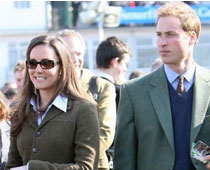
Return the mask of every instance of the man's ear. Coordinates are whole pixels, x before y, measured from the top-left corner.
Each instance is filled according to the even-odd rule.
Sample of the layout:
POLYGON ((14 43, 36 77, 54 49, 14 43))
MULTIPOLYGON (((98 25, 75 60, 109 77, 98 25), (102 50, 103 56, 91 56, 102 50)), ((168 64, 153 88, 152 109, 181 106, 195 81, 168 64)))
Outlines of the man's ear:
POLYGON ((111 66, 115 67, 119 62, 119 57, 115 57, 117 58, 113 58, 111 61, 111 66))
POLYGON ((198 41, 196 33, 193 31, 192 31, 189 33, 190 37, 190 45, 196 45, 196 44, 198 41))

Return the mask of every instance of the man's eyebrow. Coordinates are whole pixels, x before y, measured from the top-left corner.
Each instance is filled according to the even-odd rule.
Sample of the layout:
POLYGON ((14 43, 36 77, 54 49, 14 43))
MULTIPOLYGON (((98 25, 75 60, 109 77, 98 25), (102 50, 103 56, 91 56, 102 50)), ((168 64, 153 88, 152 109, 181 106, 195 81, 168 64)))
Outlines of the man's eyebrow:
POLYGON ((156 33, 162 33, 166 34, 171 33, 177 33, 174 31, 164 31, 166 32, 162 31, 156 31, 156 33))

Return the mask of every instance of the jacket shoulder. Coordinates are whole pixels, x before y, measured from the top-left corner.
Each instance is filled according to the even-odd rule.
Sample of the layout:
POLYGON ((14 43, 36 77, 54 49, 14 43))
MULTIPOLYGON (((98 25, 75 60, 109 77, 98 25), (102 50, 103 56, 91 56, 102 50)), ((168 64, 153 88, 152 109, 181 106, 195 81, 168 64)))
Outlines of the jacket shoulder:
POLYGON ((88 83, 89 83, 89 82, 92 76, 93 78, 94 75, 90 70, 86 69, 82 69, 81 72, 80 80, 83 82, 88 83))
POLYGON ((205 81, 209 82, 210 80, 210 70, 201 66, 197 65, 196 66, 196 72, 198 76, 202 77, 205 81))

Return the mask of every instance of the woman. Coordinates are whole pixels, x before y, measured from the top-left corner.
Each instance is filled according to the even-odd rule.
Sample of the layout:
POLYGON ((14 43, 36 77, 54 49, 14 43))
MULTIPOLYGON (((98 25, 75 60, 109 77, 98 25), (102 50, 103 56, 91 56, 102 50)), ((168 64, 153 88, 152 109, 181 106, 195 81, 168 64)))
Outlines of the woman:
POLYGON ((76 74, 68 52, 63 42, 60 38, 52 36, 39 36, 32 40, 27 50, 27 58, 26 63, 27 67, 25 80, 17 108, 11 120, 11 142, 6 169, 17 170, 65 170, 71 170, 75 169, 80 170, 93 170, 97 169, 99 144, 99 131, 96 106, 87 100, 88 96, 82 91, 78 82, 76 74))
POLYGON ((9 115, 10 111, 9 107, 7 105, 3 94, 0 91, 0 147, 1 157, 0 170, 3 170, 4 168, 4 166, 7 160, 8 150, 9 152, 10 136, 10 120, 9 122, 10 117, 9 115))

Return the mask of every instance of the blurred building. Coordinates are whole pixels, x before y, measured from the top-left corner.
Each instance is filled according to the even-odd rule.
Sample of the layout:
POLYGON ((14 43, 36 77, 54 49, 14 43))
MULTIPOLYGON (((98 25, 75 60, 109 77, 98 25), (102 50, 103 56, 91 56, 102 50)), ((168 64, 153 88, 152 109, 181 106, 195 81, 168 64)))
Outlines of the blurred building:
MULTIPOLYGON (((31 39, 36 36, 47 33, 56 33, 58 30, 66 28, 74 29, 82 34, 86 42, 86 46, 85 67, 89 68, 94 71, 96 69, 95 58, 95 52, 100 40, 99 36, 102 34, 104 39, 110 36, 116 36, 128 43, 132 51, 132 56, 129 65, 128 75, 130 74, 130 70, 139 69, 145 72, 150 71, 150 68, 154 59, 159 57, 156 46, 156 34, 155 21, 156 23, 155 13, 160 4, 155 1, 153 2, 141 1, 141 4, 137 1, 123 2, 110 2, 107 4, 122 8, 111 9, 105 4, 98 3, 101 1, 91 1, 87 2, 81 1, 26 1, 0 1, 0 9, 1 13, 0 18, 0 56, 1 60, 0 65, 0 86, 1 88, 6 81, 14 80, 13 75, 13 69, 17 61, 25 58, 26 49, 31 39), (82 22, 80 15, 83 11, 85 15, 82 22), (84 19, 86 19, 86 23, 84 23, 84 19), (104 24, 104 28, 100 26, 104 24)), ((202 31, 200 39, 195 50, 195 60, 203 66, 210 68, 210 4, 206 3, 196 3, 193 7, 200 16, 202 23, 202 31)))
POLYGON ((7 81, 13 80, 13 69, 17 61, 25 58, 25 54, 29 41, 35 36, 39 34, 43 34, 48 31, 49 25, 49 17, 51 17, 48 12, 48 3, 43 1, 0 1, 0 14, 1 12, 0 19, 0 59, 1 57, 0 66, 0 88, 7 81))

